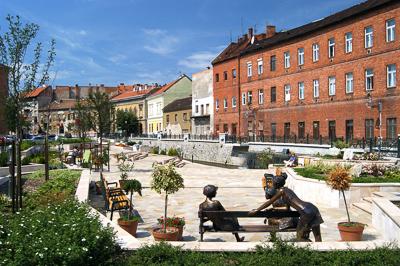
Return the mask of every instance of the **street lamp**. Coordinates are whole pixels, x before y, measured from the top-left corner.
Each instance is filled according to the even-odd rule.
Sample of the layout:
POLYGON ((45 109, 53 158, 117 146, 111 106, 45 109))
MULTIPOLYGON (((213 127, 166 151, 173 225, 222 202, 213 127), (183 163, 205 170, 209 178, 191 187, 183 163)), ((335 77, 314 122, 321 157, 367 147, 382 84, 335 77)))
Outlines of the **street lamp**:
POLYGON ((128 140, 128 130, 127 125, 128 121, 126 120, 124 121, 125 125, 125 142, 129 141, 128 140))
POLYGON ((61 141, 58 145, 59 158, 61 163, 62 166, 63 164, 62 159, 62 155, 64 151, 63 143, 62 139, 61 141))

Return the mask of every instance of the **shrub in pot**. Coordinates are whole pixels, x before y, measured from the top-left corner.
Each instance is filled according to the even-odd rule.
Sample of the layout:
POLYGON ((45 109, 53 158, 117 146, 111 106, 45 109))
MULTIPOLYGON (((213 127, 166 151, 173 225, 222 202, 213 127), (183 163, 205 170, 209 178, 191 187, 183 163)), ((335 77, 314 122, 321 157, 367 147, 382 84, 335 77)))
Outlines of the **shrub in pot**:
POLYGON ((163 222, 163 226, 160 228, 153 229, 153 236, 158 242, 159 240, 174 241, 179 240, 179 230, 174 227, 168 227, 167 225, 168 215, 167 217, 168 196, 171 194, 176 193, 179 189, 184 188, 184 182, 182 177, 176 170, 173 164, 171 163, 165 165, 154 165, 152 175, 151 188, 159 194, 165 194, 164 215, 165 218, 163 222))
POLYGON ((118 220, 118 224, 125 230, 129 233, 134 236, 136 236, 136 233, 139 220, 140 220, 138 216, 133 215, 132 210, 133 212, 133 203, 132 205, 133 197, 133 193, 136 192, 141 196, 142 196, 141 192, 142 188, 141 184, 138 180, 134 179, 132 180, 126 180, 124 183, 123 187, 122 187, 125 192, 130 195, 130 203, 129 210, 128 212, 123 214, 118 220))
POLYGON ((184 217, 177 217, 175 216, 171 217, 167 217, 166 221, 165 220, 163 215, 162 217, 158 218, 158 225, 162 228, 164 228, 164 223, 166 222, 166 226, 167 228, 170 227, 177 228, 179 233, 178 234, 178 240, 182 240, 183 233, 183 229, 185 224, 185 220, 184 217))
POLYGON ((118 163, 119 161, 118 167, 121 173, 119 182, 121 187, 123 188, 124 187, 124 183, 127 181, 128 177, 128 173, 133 171, 134 167, 134 163, 129 161, 127 156, 123 153, 122 153, 117 156, 118 163))
POLYGON ((345 205, 347 217, 347 221, 338 223, 338 229, 339 229, 342 241, 359 241, 362 239, 362 235, 365 225, 361 223, 351 221, 344 191, 349 189, 351 184, 351 176, 346 168, 341 166, 337 166, 330 171, 326 180, 327 184, 333 189, 342 192, 343 197, 345 205))

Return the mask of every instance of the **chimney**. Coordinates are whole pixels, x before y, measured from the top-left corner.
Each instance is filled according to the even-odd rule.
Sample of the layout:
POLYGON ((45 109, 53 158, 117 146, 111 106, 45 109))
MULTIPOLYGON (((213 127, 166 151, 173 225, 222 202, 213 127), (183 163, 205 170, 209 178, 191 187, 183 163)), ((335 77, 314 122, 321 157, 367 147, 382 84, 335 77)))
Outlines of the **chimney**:
POLYGON ((272 25, 267 25, 266 28, 266 38, 269 38, 275 35, 276 33, 276 26, 272 25))
POLYGON ((253 28, 250 27, 248 30, 248 39, 251 39, 253 35, 253 28))

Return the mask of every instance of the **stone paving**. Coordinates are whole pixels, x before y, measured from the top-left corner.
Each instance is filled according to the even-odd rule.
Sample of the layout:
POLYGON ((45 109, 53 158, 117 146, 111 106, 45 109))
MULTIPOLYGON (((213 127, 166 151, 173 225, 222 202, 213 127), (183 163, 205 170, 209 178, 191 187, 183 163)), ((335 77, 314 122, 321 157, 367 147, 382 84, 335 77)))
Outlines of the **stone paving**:
MULTIPOLYGON (((242 210, 247 211, 255 208, 265 202, 264 194, 261 185, 261 178, 266 170, 240 169, 229 169, 187 162, 185 166, 176 170, 184 177, 185 188, 174 194, 169 196, 168 216, 174 215, 184 217, 186 221, 184 236, 184 241, 199 241, 199 235, 198 231, 199 221, 197 214, 198 206, 205 198, 202 194, 202 188, 209 183, 219 187, 216 199, 220 201, 227 210, 242 210)), ((152 165, 154 161, 161 161, 170 157, 159 155, 149 155, 149 157, 135 162, 135 170, 129 177, 139 179, 144 187, 142 198, 138 195, 134 195, 134 204, 143 219, 143 223, 139 224, 137 238, 142 241, 152 240, 151 231, 152 227, 156 225, 158 218, 163 215, 164 207, 164 195, 159 195, 150 189, 152 165)), ((312 203, 318 207, 325 222, 321 226, 323 241, 338 241, 340 238, 336 223, 347 219, 345 209, 334 209, 319 205, 317 201, 312 203)), ((364 240, 378 240, 382 238, 371 225, 371 216, 359 210, 351 209, 351 216, 352 220, 368 224, 364 232, 364 240)), ((234 236, 229 233, 206 233, 203 241, 235 241, 234 236)), ((105 178, 109 181, 118 181, 120 176, 114 158, 111 162, 111 172, 104 172, 105 178)), ((269 237, 269 233, 245 233, 245 241, 266 241, 269 237)), ((263 218, 253 218, 251 219, 239 219, 240 224, 263 224, 263 218)), ((102 197, 91 195, 92 205, 98 208, 103 207, 102 197)), ((295 238, 295 233, 278 233, 279 238, 291 240, 295 238)), ((91 177, 95 181, 99 180, 99 173, 92 172, 91 177)), ((116 213, 113 220, 119 218, 116 213)), ((114 149, 113 153, 119 151, 114 149)))

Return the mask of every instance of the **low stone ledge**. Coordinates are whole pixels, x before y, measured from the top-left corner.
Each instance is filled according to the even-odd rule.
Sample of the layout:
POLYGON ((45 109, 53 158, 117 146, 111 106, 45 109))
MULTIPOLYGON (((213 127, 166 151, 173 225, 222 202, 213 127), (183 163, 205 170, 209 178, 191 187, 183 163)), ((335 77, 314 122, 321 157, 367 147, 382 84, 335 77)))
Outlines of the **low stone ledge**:
POLYGON ((390 241, 396 241, 400 243, 400 208, 394 205, 390 200, 400 200, 400 197, 392 198, 394 199, 380 198, 376 197, 372 199, 372 224, 376 229, 381 231, 381 233, 384 239, 390 241))

